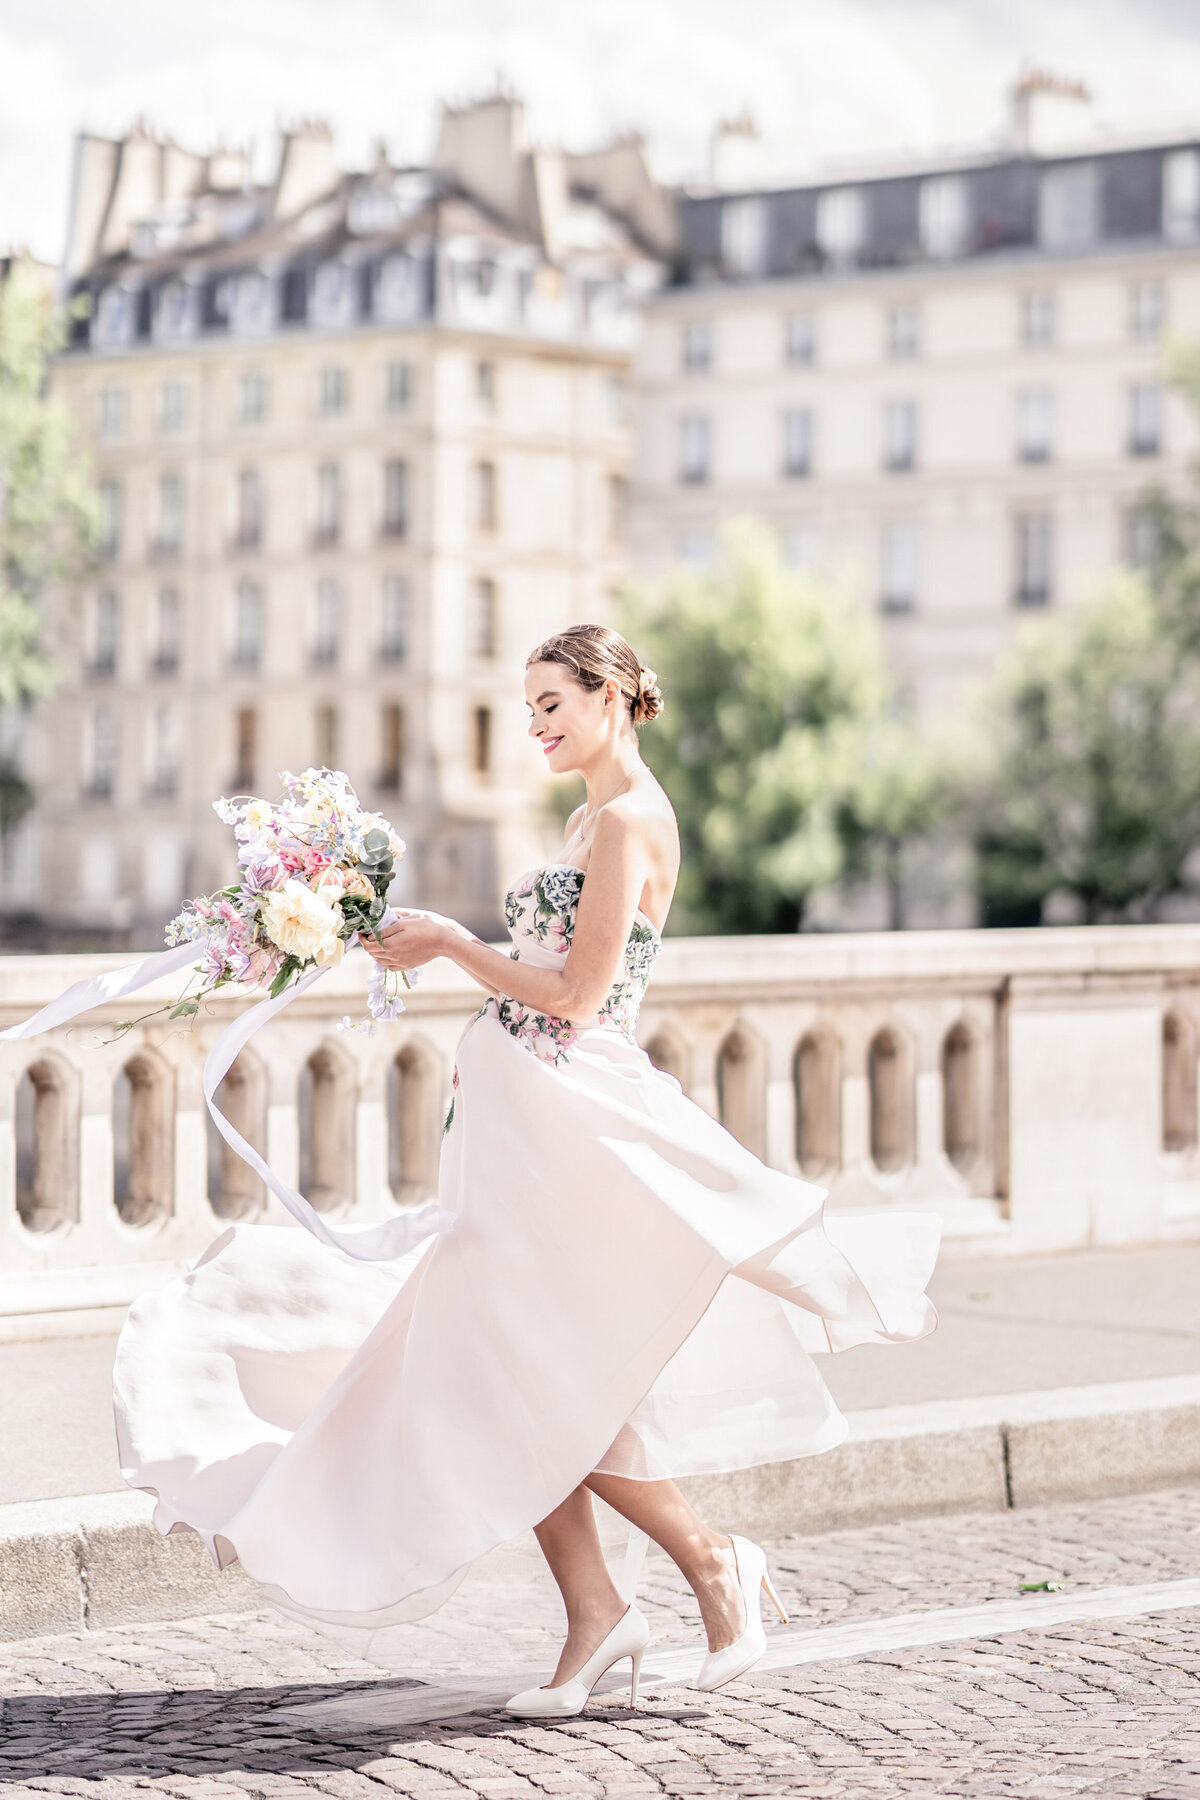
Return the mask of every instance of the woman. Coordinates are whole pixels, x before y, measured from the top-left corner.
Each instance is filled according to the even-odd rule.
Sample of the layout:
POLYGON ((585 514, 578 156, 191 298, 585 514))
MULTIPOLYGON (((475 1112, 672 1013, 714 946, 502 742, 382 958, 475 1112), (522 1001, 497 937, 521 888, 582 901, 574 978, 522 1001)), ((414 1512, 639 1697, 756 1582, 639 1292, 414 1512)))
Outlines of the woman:
POLYGON ((404 911, 369 953, 392 969, 449 957, 491 995, 460 1040, 438 1194, 456 1227, 400 1266, 354 1264, 300 1233, 236 1226, 185 1277, 134 1305, 117 1358, 117 1410, 126 1479, 159 1495, 159 1527, 199 1529, 222 1564, 236 1557, 279 1603, 318 1621, 377 1627, 434 1610, 476 1557, 532 1526, 564 1599, 568 1633, 551 1681, 508 1702, 522 1717, 576 1714, 605 1670, 628 1657, 633 1699, 648 1627, 611 1582, 590 1499, 597 1494, 672 1556, 695 1592, 709 1645, 696 1684, 711 1690, 747 1671, 763 1651, 760 1592, 772 1593, 761 1549, 706 1526, 671 1479, 814 1453, 840 1442, 846 1427, 806 1352, 921 1337, 935 1322, 924 1288, 936 1254, 937 1223, 918 1215, 820 1220, 821 1190, 766 1168, 698 1108, 638 1049, 632 1033, 677 882, 680 846, 670 802, 640 757, 636 729, 663 707, 656 679, 615 631, 585 624, 546 641, 526 664, 529 729, 554 774, 582 773, 588 798, 569 820, 559 861, 525 874, 508 894, 509 957, 437 914, 404 911))

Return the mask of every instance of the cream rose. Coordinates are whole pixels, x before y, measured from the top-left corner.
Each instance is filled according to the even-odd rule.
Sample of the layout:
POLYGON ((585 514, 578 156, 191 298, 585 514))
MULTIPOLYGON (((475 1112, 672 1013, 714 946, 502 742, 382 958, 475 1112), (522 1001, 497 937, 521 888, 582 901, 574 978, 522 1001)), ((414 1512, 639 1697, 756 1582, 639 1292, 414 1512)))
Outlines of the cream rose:
POLYGON ((340 910, 298 880, 291 879, 265 899, 261 909, 264 928, 268 936, 284 953, 303 961, 314 960, 320 966, 330 966, 340 961, 345 947, 337 933, 342 922, 340 910))
POLYGON ((369 898, 373 896, 374 890, 369 880, 359 871, 335 865, 331 865, 322 871, 314 884, 314 891, 334 905, 343 896, 369 898))

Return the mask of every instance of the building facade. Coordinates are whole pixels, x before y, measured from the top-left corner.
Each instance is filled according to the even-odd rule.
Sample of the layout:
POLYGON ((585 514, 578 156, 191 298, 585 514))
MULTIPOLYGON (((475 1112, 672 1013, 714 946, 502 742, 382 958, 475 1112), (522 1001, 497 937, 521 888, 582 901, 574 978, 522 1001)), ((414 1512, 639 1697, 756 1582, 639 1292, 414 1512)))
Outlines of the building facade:
POLYGON ((1200 140, 1114 147, 1041 140, 1032 126, 1039 98, 1067 105, 1078 96, 1035 76, 1016 91, 1017 142, 983 157, 792 188, 684 194, 678 201, 682 247, 675 281, 649 301, 635 375, 638 415, 632 506, 632 547, 650 565, 711 559, 722 519, 750 513, 771 521, 791 562, 820 571, 880 610, 895 664, 927 716, 961 703, 965 685, 989 675, 1021 616, 1086 596, 1119 564, 1149 554, 1148 488, 1186 486, 1200 436, 1184 401, 1164 383, 1164 340, 1200 335, 1200 140))
POLYGON ((673 221, 635 139, 580 156, 530 148, 517 101, 500 96, 444 115, 430 167, 342 173, 326 129, 308 124, 284 135, 273 181, 255 185, 244 159, 226 151, 198 157, 147 134, 79 141, 64 281, 74 324, 54 379, 94 457, 104 518, 103 566, 52 611, 50 634, 62 684, 32 718, 21 753, 39 800, 9 852, 4 903, 10 917, 51 907, 56 926, 100 943, 153 942, 180 899, 228 880, 231 846, 210 805, 224 791, 276 792, 278 771, 320 763, 346 768, 366 802, 385 811, 410 844, 400 875, 403 896, 494 932, 506 880, 544 851, 546 791, 525 737, 523 657, 547 633, 603 613, 620 567, 629 440, 627 372, 639 301, 659 282, 673 221))

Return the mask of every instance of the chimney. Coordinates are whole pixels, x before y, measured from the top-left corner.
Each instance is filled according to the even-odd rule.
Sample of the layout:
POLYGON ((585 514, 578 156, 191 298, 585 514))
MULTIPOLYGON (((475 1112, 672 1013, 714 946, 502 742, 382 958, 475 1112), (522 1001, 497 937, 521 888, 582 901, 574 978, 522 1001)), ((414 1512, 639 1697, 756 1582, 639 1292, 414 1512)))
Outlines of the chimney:
POLYGON ((1082 80, 1057 75, 1048 70, 1026 65, 1010 89, 1010 137, 1015 148, 1031 156, 1051 155, 1083 147, 1094 129, 1091 91, 1082 80))
POLYGON ((709 174, 711 186, 721 191, 754 188, 762 185, 763 175, 762 143, 754 120, 748 110, 744 109, 738 116, 719 120, 710 137, 709 154, 709 174))
POLYGON ((273 202, 273 211, 276 218, 285 219, 298 215, 316 200, 330 193, 340 177, 335 160, 332 132, 328 124, 317 120, 304 120, 284 132, 281 138, 279 163, 273 202))
POLYGON ((458 107, 443 106, 432 164, 433 168, 452 174, 466 191, 504 218, 525 223, 530 209, 528 151, 523 104, 512 94, 501 89, 484 99, 458 107))

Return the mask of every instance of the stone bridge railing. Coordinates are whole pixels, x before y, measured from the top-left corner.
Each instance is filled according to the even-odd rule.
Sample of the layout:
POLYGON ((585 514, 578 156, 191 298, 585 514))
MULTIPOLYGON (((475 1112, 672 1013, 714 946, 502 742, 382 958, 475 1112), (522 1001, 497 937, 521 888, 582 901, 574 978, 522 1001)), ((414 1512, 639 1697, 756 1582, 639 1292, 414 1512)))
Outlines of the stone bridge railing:
MULTIPOLYGON (((946 932, 669 941, 644 1007, 641 1038, 653 1059, 767 1162, 827 1184, 836 1207, 918 1206, 939 1211, 952 1249, 1030 1251, 1200 1236, 1200 1149, 1197 1142, 1197 1048, 1200 1041, 1200 925, 1000 932, 946 932)), ((174 996, 165 986, 34 1042, 0 1045, 0 1337, 105 1328, 135 1294, 195 1257, 227 1221, 283 1218, 251 1173, 225 1149, 204 1115, 200 1071, 209 1046, 244 1000, 223 996, 194 1027, 147 1022, 114 1042, 112 1023, 174 996)), ((370 1038, 336 1030, 344 1013, 360 1014, 366 961, 355 957, 259 1034, 225 1081, 224 1109, 273 1165, 333 1218, 367 1221, 432 1193, 457 1035, 479 998, 470 983, 444 963, 428 971, 403 1020, 370 1038)), ((23 1018, 71 982, 126 960, 107 957, 0 958, 0 1025, 23 1018)))

